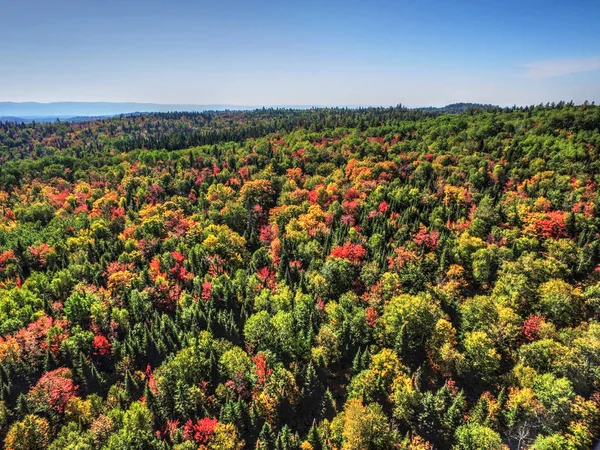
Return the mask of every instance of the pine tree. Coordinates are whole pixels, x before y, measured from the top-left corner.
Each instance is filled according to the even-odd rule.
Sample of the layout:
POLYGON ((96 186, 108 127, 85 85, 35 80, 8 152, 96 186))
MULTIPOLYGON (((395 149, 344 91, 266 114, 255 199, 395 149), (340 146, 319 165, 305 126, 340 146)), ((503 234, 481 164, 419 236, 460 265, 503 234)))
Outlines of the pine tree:
POLYGON ((276 450, 291 450, 295 448, 293 435, 290 429, 287 425, 283 425, 283 426, 278 434, 276 444, 276 450))
POLYGON ((273 431, 271 427, 268 422, 265 422, 260 432, 258 440, 256 444, 256 450, 276 450, 276 439, 273 431))
POLYGON ((316 424, 316 421, 313 421, 313 423, 308 433, 306 441, 307 440, 311 445, 313 450, 322 450, 323 447, 321 437, 316 424))

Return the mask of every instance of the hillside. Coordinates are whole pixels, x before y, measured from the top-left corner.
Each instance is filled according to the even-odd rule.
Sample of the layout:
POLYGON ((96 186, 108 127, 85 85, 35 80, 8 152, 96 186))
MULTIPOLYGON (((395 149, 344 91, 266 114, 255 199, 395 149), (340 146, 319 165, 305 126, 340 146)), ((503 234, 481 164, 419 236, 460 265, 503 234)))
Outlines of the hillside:
POLYGON ((261 109, 252 111, 155 113, 97 119, 78 123, 0 123, 0 436, 6 449, 40 448, 115 449, 423 449, 589 449, 600 435, 600 195, 600 106, 564 104, 505 109, 485 105, 451 104, 446 109, 368 108, 261 109))

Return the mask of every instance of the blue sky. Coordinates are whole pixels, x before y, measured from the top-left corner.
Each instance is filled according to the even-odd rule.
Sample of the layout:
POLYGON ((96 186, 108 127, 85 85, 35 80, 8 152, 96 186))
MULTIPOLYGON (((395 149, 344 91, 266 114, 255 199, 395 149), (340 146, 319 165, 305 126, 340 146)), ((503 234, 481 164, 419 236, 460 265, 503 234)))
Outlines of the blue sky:
POLYGON ((126 101, 192 104, 284 105, 441 105, 461 101, 492 103, 506 105, 565 100, 600 102, 600 1, 490 1, 364 0, 305 1, 175 0, 0 0, 0 101, 126 101))

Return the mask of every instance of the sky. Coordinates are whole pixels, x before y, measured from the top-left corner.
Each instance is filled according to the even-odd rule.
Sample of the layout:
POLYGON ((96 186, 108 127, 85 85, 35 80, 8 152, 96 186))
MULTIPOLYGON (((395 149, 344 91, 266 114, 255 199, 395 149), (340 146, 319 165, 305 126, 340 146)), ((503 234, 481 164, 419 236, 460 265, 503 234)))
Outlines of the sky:
POLYGON ((505 106, 557 101, 600 101, 600 1, 500 0, 361 0, 281 0, 277 1, 225 0, 0 0, 0 101, 104 101, 191 104, 368 106, 373 105, 439 106, 456 102, 492 103, 505 106))

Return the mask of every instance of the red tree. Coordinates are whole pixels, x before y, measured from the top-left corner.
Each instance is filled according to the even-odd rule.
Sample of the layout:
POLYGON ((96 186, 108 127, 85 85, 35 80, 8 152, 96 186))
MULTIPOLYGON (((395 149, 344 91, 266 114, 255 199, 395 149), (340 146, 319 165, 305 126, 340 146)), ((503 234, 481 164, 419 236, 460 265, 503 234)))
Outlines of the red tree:
POLYGON ((346 259, 355 264, 358 264, 362 261, 366 254, 366 250, 362 245, 358 244, 353 244, 350 242, 346 242, 346 243, 333 249, 329 256, 344 259, 346 259))
POLYGON ((58 412, 62 413, 67 403, 76 395, 77 387, 73 383, 71 371, 67 368, 60 368, 46 373, 45 373, 31 389, 28 395, 29 399, 35 407, 46 405, 58 412))

